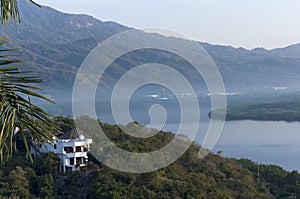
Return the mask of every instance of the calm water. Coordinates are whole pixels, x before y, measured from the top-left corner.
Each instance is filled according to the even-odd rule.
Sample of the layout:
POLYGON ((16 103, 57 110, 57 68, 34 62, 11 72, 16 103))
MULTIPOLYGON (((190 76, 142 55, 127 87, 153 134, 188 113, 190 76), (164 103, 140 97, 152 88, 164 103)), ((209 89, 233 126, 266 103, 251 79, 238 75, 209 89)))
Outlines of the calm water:
MULTIPOLYGON (((300 122, 295 122, 291 123, 283 122, 247 121, 234 121, 226 122, 221 135, 216 146, 213 149, 214 152, 221 151, 224 156, 238 158, 248 158, 256 162, 270 164, 276 164, 281 166, 288 170, 296 170, 300 171, 300 122)), ((198 143, 202 143, 203 138, 202 134, 203 130, 199 131, 196 140, 198 143)), ((175 124, 169 124, 165 126, 165 130, 175 130, 175 124)))
MULTIPOLYGON (((288 170, 296 170, 300 171, 300 122, 294 122, 291 123, 283 122, 251 121, 229 121, 231 122, 226 122, 221 135, 217 143, 213 149, 214 152, 221 151, 224 156, 238 158, 248 158, 256 162, 268 164, 276 164, 283 167, 288 170)), ((165 102, 168 118, 164 127, 163 130, 176 133, 179 126, 178 124, 180 112, 176 103, 165 102)), ((147 124, 150 122, 149 111, 148 113, 151 103, 138 103, 131 107, 130 112, 132 119, 137 121, 142 124, 147 124)), ((201 144, 208 126, 209 120, 207 116, 209 110, 208 106, 200 107, 201 111, 200 128, 195 139, 195 141, 201 144)), ((114 120, 109 109, 110 103, 106 104, 102 102, 100 107, 97 108, 99 117, 103 121, 114 124, 114 120)), ((184 118, 188 121, 192 120, 194 118, 184 118)))

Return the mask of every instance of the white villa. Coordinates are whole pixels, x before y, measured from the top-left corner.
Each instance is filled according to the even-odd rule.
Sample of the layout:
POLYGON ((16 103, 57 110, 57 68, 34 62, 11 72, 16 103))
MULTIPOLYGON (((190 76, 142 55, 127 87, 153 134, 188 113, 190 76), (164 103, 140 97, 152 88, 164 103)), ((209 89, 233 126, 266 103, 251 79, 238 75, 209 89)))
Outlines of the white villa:
POLYGON ((63 172, 76 171, 83 167, 87 166, 88 158, 87 154, 89 150, 89 146, 92 142, 92 139, 88 139, 84 137, 83 133, 80 129, 76 128, 64 133, 59 131, 53 133, 57 136, 51 142, 47 142, 39 143, 35 142, 31 143, 30 150, 31 154, 37 156, 41 155, 41 153, 53 152, 53 153, 57 154, 61 162, 60 170, 63 172))

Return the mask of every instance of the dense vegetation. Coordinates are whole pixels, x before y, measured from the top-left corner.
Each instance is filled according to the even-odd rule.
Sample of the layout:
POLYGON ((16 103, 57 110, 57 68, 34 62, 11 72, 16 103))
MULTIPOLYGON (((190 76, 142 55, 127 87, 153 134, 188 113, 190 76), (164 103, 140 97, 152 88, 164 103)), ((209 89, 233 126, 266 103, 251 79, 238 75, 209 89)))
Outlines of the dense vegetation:
MULTIPOLYGON (((93 163, 88 166, 85 171, 75 172, 64 174, 58 171, 59 162, 57 158, 54 154, 48 154, 41 158, 36 157, 34 163, 27 162, 24 147, 21 141, 18 141, 18 150, 10 161, 1 166, 0 175, 0 197, 3 198, 214 198, 272 198, 271 194, 279 198, 287 198, 294 194, 300 198, 300 190, 298 183, 300 180, 300 176, 297 171, 290 172, 284 171, 281 167, 273 165, 259 165, 249 160, 237 160, 223 157, 219 154, 210 153, 203 159, 199 159, 198 153, 199 147, 195 142, 184 155, 174 163, 167 167, 151 173, 137 174, 123 173, 109 168, 103 165, 91 156, 90 159, 93 163), (260 172, 258 177, 258 168, 260 172)), ((173 137, 173 133, 161 132, 152 138, 143 140, 134 138, 122 133, 117 126, 101 123, 101 125, 108 137, 117 144, 127 150, 140 151, 152 151, 168 143, 173 137)), ((66 130, 73 127, 73 120, 69 117, 59 117, 54 120, 62 129, 66 130)), ((137 122, 129 128, 140 128, 137 122)))
MULTIPOLYGON (((293 196, 299 197, 298 183, 300 176, 296 171, 288 172, 277 166, 271 165, 258 165, 248 160, 237 160, 222 157, 218 154, 209 153, 203 160, 198 158, 199 147, 195 142, 182 157, 168 167, 155 172, 140 174, 132 174, 115 171, 103 165, 91 156, 92 163, 83 171, 63 174, 58 171, 59 161, 55 155, 50 153, 40 157, 36 157, 33 163, 26 159, 26 146, 23 141, 24 135, 17 133, 15 142, 17 149, 12 158, 0 167, 0 198, 270 198, 274 196, 282 198, 293 196)), ((96 43, 111 35, 127 28, 111 23, 104 24, 113 27, 105 31, 99 26, 99 22, 89 17, 71 16, 67 21, 65 15, 59 14, 64 20, 58 20, 58 14, 49 8, 45 12, 46 20, 41 19, 41 15, 32 12, 23 5, 26 16, 31 17, 33 23, 24 24, 22 31, 16 31, 15 27, 5 30, 13 38, 20 41, 20 46, 26 51, 22 56, 35 61, 35 68, 42 69, 47 74, 49 86, 54 82, 61 88, 61 84, 56 76, 50 74, 58 74, 62 77, 70 77, 70 73, 74 75, 76 70, 75 66, 79 66, 83 58, 96 43), (61 26, 50 24, 50 31, 46 30, 45 25, 47 21, 63 22, 61 26), (89 31, 86 21, 91 21, 98 26, 93 32, 89 31), (33 34, 35 28, 46 31, 33 34), (103 32, 100 37, 94 38, 99 32, 103 32), (20 39, 19 33, 23 35, 24 39, 20 39), (45 33, 52 33, 47 38, 45 33), (51 44, 61 38, 58 43, 51 44), (68 28, 69 32, 62 32, 68 28), (38 25, 37 20, 43 25, 38 25), (59 31, 54 31, 55 26, 59 31), (81 19, 84 23, 79 23, 81 19), (88 44, 89 48, 84 48, 88 44), (71 38, 69 33, 73 34, 71 38), (84 52, 80 52, 83 48, 84 52)), ((100 123, 108 137, 119 146, 129 151, 142 152, 155 150, 165 145, 175 136, 171 133, 161 132, 150 139, 144 140, 133 138, 125 134, 116 126, 100 123)), ((2 22, 9 21, 10 17, 19 19, 15 0, 13 1, 1 1, 2 22)), ((254 64, 262 67, 257 63, 269 64, 281 67, 285 65, 273 58, 266 57, 257 61, 253 60, 241 64, 247 66, 254 64)), ((64 132, 73 127, 73 122, 71 118, 58 117, 54 120, 64 132)), ((138 131, 144 129, 137 123, 132 123, 125 128, 138 131)), ((291 60, 292 66, 299 66, 298 60, 291 60)), ((225 69, 228 65, 226 61, 219 59, 225 69)), ((39 126, 41 124, 29 123, 26 128, 31 125, 39 126)), ((262 73, 264 80, 268 82, 266 75, 262 73)), ((240 69, 234 71, 241 71, 238 64, 233 64, 240 69)), ((295 71, 294 80, 298 76, 295 71)), ((290 74, 287 79, 291 79, 290 74)), ((9 122, 13 128, 13 123, 9 122)))
MULTIPOLYGON (((226 120, 230 121, 231 120, 249 120, 270 121, 285 121, 289 122, 296 121, 300 121, 300 103, 293 101, 286 101, 284 102, 250 102, 234 104, 227 107, 226 120)), ((219 112, 221 113, 220 109, 216 111, 216 117, 213 119, 218 119, 219 112)), ((211 113, 209 113, 209 117, 211 117, 211 113)))

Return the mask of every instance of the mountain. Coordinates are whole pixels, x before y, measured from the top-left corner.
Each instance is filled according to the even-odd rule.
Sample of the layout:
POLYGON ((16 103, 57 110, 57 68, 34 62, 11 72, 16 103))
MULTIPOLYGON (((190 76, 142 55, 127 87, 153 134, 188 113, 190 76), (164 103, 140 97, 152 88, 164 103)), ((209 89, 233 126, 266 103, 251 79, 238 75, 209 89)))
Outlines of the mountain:
POLYGON ((283 48, 279 48, 271 50, 270 53, 271 54, 275 56, 279 56, 283 57, 294 58, 299 59, 300 57, 300 44, 296 44, 283 48))
POLYGON ((98 43, 111 36, 130 28, 111 22, 103 22, 87 15, 72 15, 59 12, 49 7, 45 6, 41 9, 34 5, 26 1, 19 1, 20 8, 21 24, 11 24, 7 26, 1 26, 0 35, 7 36, 11 43, 11 47, 19 48, 22 59, 31 67, 39 71, 44 76, 45 82, 45 88, 50 88, 60 89, 62 84, 67 87, 71 87, 78 68, 86 56, 98 43))
POLYGON ((300 57, 296 57, 298 51, 293 51, 294 46, 300 46, 300 44, 280 49, 269 50, 259 48, 252 50, 248 50, 241 48, 235 48, 228 46, 211 45, 206 43, 201 43, 202 45, 213 59, 219 68, 225 83, 225 85, 229 90, 242 91, 248 90, 248 91, 261 89, 267 91, 274 90, 278 87, 286 87, 292 89, 297 89, 299 81, 300 67, 300 57))
MULTIPOLYGON (((20 49, 20 55, 23 60, 26 60, 26 64, 32 68, 38 70, 45 80, 43 87, 46 93, 56 98, 71 96, 74 79, 79 67, 89 52, 101 42, 111 36, 131 28, 112 22, 103 22, 87 15, 66 14, 45 6, 41 9, 25 1, 19 1, 20 9, 21 23, 5 26, 1 26, 0 35, 7 36, 11 42, 9 46, 20 49)), ((212 58, 219 68, 225 83, 226 89, 230 92, 246 92, 250 93, 258 90, 263 92, 276 91, 276 88, 298 89, 300 70, 300 58, 299 56, 300 44, 293 45, 285 48, 272 50, 260 49, 247 50, 242 48, 235 48, 228 46, 212 45, 207 43, 199 42, 212 58)), ((128 54, 117 60, 107 72, 106 76, 102 79, 102 83, 106 89, 111 89, 118 78, 127 70, 137 65, 155 61, 156 62, 172 66, 173 68, 178 69, 190 80, 193 85, 204 85, 200 77, 196 77, 192 67, 188 67, 188 63, 169 53, 151 49, 128 54)), ((161 36, 161 40, 164 41, 166 37, 161 36)), ((143 33, 146 37, 149 33, 143 33)))

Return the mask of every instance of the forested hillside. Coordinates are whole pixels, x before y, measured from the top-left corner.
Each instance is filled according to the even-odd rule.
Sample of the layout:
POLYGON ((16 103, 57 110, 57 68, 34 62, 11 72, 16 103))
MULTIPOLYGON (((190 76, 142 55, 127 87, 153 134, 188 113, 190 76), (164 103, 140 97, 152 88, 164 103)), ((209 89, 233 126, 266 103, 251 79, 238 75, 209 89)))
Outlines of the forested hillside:
MULTIPOLYGON (((291 172, 284 171, 281 167, 273 165, 261 165, 245 159, 238 160, 229 158, 222 157, 221 153, 217 154, 209 153, 203 160, 198 157, 199 147, 195 142, 184 155, 175 162, 167 167, 151 173, 136 174, 124 173, 108 168, 90 156, 91 164, 83 171, 64 174, 58 171, 59 163, 58 158, 52 154, 48 154, 41 158, 36 158, 34 163, 28 162, 25 157, 25 150, 22 145, 22 141, 17 141, 18 149, 11 160, 5 165, 1 165, 0 182, 0 194, 2 198, 132 198, 212 198, 210 199, 221 198, 272 198, 272 194, 278 198, 287 198, 293 194, 298 194, 297 197, 300 197, 300 188, 298 183, 300 179, 299 173, 295 171, 291 172)), ((162 132, 150 139, 152 141, 142 141, 124 134, 117 126, 111 125, 104 123, 100 123, 107 136, 120 147, 130 151, 150 151, 154 150, 158 147, 165 145, 175 136, 172 133, 162 132)), ((62 130, 67 130, 73 127, 73 120, 69 117, 57 117, 55 120, 62 130)), ((134 127, 139 128, 139 124, 135 123, 134 127)))
MULTIPOLYGON (((291 122, 300 121, 300 107, 299 98, 300 100, 299 94, 295 94, 291 95, 286 95, 274 97, 253 99, 252 100, 246 99, 242 101, 230 104, 227 108, 226 119, 227 121, 236 120, 247 120, 270 121, 282 121, 291 122)), ((214 110, 216 114, 214 119, 218 119, 222 113, 222 109, 214 110)), ((211 111, 208 116, 211 117, 211 111)))
MULTIPOLYGON (((41 9, 33 5, 26 1, 19 1, 21 20, 23 21, 19 24, 13 24, 1 27, 0 34, 8 37, 11 41, 11 46, 20 49, 21 58, 26 61, 26 64, 39 72, 45 78, 45 82, 43 86, 48 94, 58 97, 62 95, 70 96, 72 89, 74 79, 79 66, 92 49, 104 40, 116 34, 130 29, 130 28, 114 22, 104 22, 87 15, 66 14, 45 6, 41 9)), ((269 50, 261 49, 247 50, 242 48, 234 48, 229 46, 213 45, 207 43, 199 42, 212 58, 219 68, 225 83, 226 89, 230 92, 254 92, 259 90, 265 92, 275 91, 279 87, 293 90, 298 89, 299 82, 300 66, 298 45, 289 46, 288 48, 269 50)), ((181 61, 176 57, 172 56, 168 53, 157 50, 153 51, 141 51, 133 52, 119 59, 105 75, 103 83, 105 88, 112 88, 115 81, 121 75, 129 69, 134 66, 146 63, 158 63, 165 64, 180 70, 192 84, 199 85, 199 78, 195 78, 195 73, 187 63, 181 61)), ((150 35, 144 32, 142 40, 150 35)), ((161 36, 162 42, 166 37, 161 36)))

